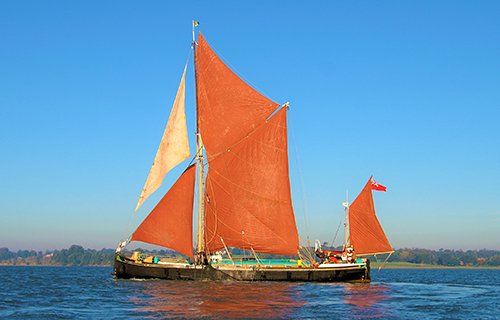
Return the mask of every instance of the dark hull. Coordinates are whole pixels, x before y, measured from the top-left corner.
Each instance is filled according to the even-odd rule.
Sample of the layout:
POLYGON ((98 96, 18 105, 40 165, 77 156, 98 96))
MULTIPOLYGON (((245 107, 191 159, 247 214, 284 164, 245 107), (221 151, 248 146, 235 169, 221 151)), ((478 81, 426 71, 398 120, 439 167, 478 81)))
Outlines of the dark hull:
POLYGON ((199 266, 188 265, 182 266, 177 266, 154 264, 138 263, 122 258, 116 258, 114 265, 114 275, 118 278, 127 279, 131 278, 148 279, 184 280, 201 281, 205 280, 220 281, 290 281, 313 282, 354 282, 358 281, 365 282, 370 282, 370 268, 368 259, 365 265, 353 265, 352 267, 332 268, 310 268, 306 267, 300 268, 296 267, 292 268, 262 268, 258 267, 250 268, 228 267, 221 267, 215 268, 209 265, 199 266))

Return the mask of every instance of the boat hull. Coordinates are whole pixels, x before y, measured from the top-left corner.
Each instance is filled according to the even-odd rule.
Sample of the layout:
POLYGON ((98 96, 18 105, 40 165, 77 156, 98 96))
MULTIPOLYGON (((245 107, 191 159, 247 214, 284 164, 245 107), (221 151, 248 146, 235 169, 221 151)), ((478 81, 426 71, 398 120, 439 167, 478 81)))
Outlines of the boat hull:
POLYGON ((116 278, 125 279, 135 278, 142 279, 188 280, 195 281, 293 281, 303 282, 370 282, 370 267, 368 259, 365 264, 358 264, 351 266, 324 268, 296 267, 278 267, 266 268, 257 266, 244 268, 235 266, 187 265, 180 264, 176 265, 137 263, 127 259, 117 256, 114 265, 114 274, 116 278))

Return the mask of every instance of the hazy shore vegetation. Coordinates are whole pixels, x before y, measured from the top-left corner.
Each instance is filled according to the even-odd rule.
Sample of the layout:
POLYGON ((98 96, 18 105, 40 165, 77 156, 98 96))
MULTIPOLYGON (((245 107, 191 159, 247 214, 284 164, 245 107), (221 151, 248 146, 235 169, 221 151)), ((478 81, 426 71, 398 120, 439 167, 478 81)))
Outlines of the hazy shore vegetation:
MULTIPOLYGON (((500 251, 483 249, 479 250, 459 250, 441 249, 437 250, 423 249, 397 249, 384 266, 390 268, 427 267, 500 267, 500 251)), ((0 265, 34 265, 57 266, 107 266, 112 265, 114 256, 114 249, 103 249, 99 250, 91 249, 86 249, 78 245, 73 245, 67 249, 47 251, 23 250, 11 251, 7 248, 0 248, 0 265)), ((137 249, 153 255, 168 256, 175 257, 176 253, 169 250, 145 250, 137 249)), ((382 256, 378 259, 371 259, 373 267, 377 267, 382 263, 385 258, 382 256)))

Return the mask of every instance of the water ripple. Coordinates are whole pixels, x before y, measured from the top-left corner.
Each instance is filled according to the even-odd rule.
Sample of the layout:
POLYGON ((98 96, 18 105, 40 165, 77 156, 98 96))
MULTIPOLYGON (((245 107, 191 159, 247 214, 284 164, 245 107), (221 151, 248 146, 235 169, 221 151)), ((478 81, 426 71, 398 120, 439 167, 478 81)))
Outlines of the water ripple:
POLYGON ((500 270, 405 269, 383 270, 379 273, 373 272, 374 280, 371 284, 323 283, 219 282, 146 281, 116 280, 111 278, 111 268, 81 267, 0 267, 0 279, 3 288, 0 292, 0 318, 19 319, 85 319, 117 318, 137 319, 150 318, 159 319, 178 318, 219 319, 335 319, 339 318, 360 319, 494 319, 498 313, 500 274, 500 270))

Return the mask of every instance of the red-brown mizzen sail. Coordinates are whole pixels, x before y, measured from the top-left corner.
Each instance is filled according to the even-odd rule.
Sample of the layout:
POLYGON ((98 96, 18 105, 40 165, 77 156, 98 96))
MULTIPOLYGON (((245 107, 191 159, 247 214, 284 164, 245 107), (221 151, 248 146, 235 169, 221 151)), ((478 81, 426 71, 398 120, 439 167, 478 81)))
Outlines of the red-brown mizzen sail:
POLYGON ((279 105, 261 94, 242 80, 231 70, 221 60, 209 46, 201 34, 199 33, 198 44, 196 51, 196 65, 198 124, 209 159, 230 147, 239 141, 260 125, 277 109, 279 105))
POLYGON ((379 222, 375 213, 372 191, 371 177, 361 192, 351 205, 349 209, 350 242, 353 247, 356 254, 363 255, 392 252, 393 250, 379 222))
POLYGON ((193 256, 192 230, 193 200, 194 192, 195 174, 196 170, 194 165, 188 167, 157 205, 132 235, 131 240, 140 241, 169 248, 191 257, 193 256))
POLYGON ((293 255, 297 253, 298 247, 298 236, 292 207, 288 169, 286 112, 286 108, 282 108, 271 118, 221 155, 209 162, 209 171, 206 182, 205 195, 205 235, 206 247, 212 252, 228 246, 268 253, 293 255))

